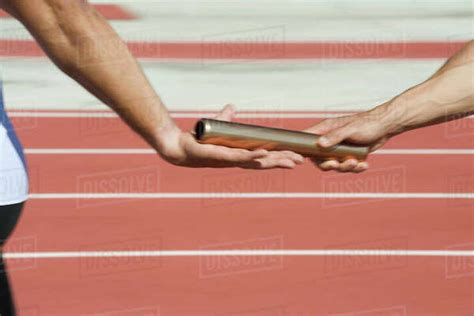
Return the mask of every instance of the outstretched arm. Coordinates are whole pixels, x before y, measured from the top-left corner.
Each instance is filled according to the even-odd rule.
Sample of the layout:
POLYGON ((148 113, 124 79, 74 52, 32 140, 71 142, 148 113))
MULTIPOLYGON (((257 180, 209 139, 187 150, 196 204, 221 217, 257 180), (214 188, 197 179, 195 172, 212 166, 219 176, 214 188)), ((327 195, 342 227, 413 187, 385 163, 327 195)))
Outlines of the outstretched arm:
MULTIPOLYGON (((2 0, 2 7, 23 23, 51 59, 59 68, 119 114, 122 119, 139 134, 165 159, 173 164, 192 167, 238 167, 259 169, 278 167, 291 168, 302 161, 302 157, 296 154, 287 152, 275 152, 271 153, 261 150, 254 152, 217 146, 197 144, 191 134, 182 132, 175 124, 163 103, 150 84, 136 60, 129 51, 126 45, 102 16, 85 0, 2 0)), ((228 107, 221 113, 221 117, 229 119, 234 111, 228 107)))
MULTIPOLYGON (((319 146, 330 147, 344 140, 355 143, 369 145, 373 151, 379 148, 389 139, 394 136, 409 130, 440 123, 474 114, 474 42, 472 39, 457 53, 446 62, 436 73, 423 83, 411 88, 393 99, 369 111, 338 118, 325 120, 308 129, 308 131, 325 136, 319 139, 319 146)), ((341 163, 334 160, 320 161, 315 161, 318 167, 325 171, 330 170, 360 172, 369 168, 367 163, 350 159, 341 163)))

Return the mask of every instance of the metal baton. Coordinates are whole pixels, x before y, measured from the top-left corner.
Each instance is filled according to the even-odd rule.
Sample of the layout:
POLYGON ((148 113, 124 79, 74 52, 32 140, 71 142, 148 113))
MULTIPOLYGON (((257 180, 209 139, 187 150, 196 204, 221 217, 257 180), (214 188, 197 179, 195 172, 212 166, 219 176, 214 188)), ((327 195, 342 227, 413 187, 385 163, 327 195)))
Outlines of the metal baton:
POLYGON ((228 147, 248 149, 251 150, 260 148, 270 150, 287 150, 295 152, 308 157, 319 157, 336 159, 340 161, 350 158, 354 158, 360 160, 365 160, 369 152, 369 147, 345 143, 341 143, 329 148, 323 148, 317 145, 317 141, 320 136, 310 133, 274 128, 230 122, 208 119, 202 119, 197 122, 195 129, 195 136, 200 143, 220 145, 228 147))

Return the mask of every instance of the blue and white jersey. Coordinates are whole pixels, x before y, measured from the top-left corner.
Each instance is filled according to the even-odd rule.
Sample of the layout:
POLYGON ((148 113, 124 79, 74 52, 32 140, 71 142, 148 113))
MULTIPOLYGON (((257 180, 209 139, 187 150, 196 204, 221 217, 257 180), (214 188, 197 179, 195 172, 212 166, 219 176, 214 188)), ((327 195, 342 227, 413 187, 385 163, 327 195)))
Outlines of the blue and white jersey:
POLYGON ((9 205, 23 202, 27 199, 28 189, 28 178, 26 168, 26 163, 22 148, 4 108, 2 85, 0 81, 0 205, 9 205))

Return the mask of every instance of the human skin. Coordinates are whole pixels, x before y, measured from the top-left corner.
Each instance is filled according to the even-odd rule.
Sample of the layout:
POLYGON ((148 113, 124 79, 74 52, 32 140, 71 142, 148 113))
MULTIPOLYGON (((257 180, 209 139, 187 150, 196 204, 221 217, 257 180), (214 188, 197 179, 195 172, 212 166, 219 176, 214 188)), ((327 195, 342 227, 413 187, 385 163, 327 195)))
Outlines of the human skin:
MULTIPOLYGON (((371 151, 377 150, 391 138, 407 131, 462 118, 474 114, 474 40, 471 40, 459 51, 453 56, 433 75, 425 81, 411 88, 387 102, 380 105, 368 111, 346 116, 324 120, 305 131, 324 136, 319 139, 318 145, 324 147, 331 147, 343 141, 370 146, 371 151)), ((315 165, 324 171, 354 172, 358 173, 368 169, 368 163, 364 161, 358 161, 354 159, 349 159, 342 162, 331 160, 313 159, 315 165)))

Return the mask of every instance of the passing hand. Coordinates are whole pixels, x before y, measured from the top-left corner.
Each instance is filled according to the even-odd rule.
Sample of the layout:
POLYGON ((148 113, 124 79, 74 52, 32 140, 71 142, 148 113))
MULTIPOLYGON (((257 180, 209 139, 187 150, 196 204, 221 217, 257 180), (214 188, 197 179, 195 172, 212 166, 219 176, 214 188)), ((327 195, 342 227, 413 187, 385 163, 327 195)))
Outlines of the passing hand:
MULTIPOLYGON (((306 130, 308 132, 321 135, 317 142, 319 146, 326 148, 336 145, 343 141, 356 144, 369 146, 371 152, 381 147, 393 134, 389 132, 389 125, 383 117, 383 108, 377 108, 374 110, 336 118, 327 119, 306 130)), ((341 162, 333 159, 318 159, 312 159, 317 167, 324 171, 328 171, 332 170, 342 172, 351 172, 358 173, 368 169, 368 163, 365 161, 360 161, 351 158, 341 162)))

